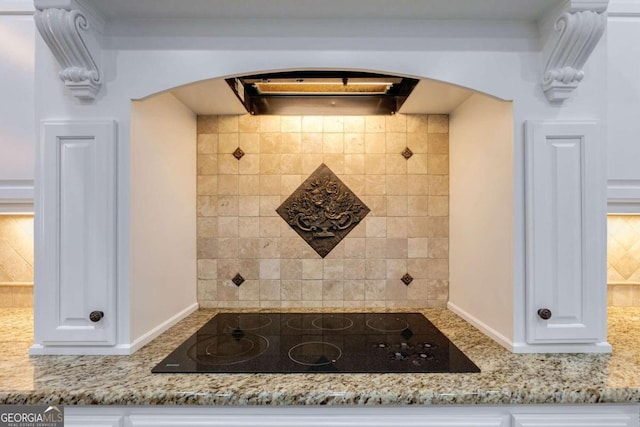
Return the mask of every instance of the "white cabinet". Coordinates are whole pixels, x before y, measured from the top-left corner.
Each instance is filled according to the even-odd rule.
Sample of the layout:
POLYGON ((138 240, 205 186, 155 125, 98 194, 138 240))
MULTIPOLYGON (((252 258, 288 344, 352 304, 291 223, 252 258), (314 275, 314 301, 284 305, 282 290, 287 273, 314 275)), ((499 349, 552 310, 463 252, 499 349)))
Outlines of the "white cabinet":
POLYGON ((623 414, 587 414, 575 412, 577 413, 551 414, 519 414, 513 416, 513 427, 624 427, 637 425, 637 415, 623 414))
POLYGON ((32 1, 0 1, 0 32, 2 41, 0 45, 0 91, 0 143, 0 212, 33 212, 34 169, 36 129, 33 118, 35 114, 34 101, 34 83, 35 27, 33 17, 34 6, 32 1))
MULTIPOLYGON (((592 349, 585 348, 580 351, 607 351, 611 348, 606 343, 606 243, 605 239, 606 189, 604 174, 604 144, 599 125, 594 122, 526 122, 526 178, 525 183, 526 205, 526 331, 528 344, 557 344, 600 343, 592 349)), ((572 351, 565 346, 554 351, 572 351)))
POLYGON ((421 406, 417 405, 401 406, 235 406, 159 406, 85 407, 65 406, 65 425, 76 427, 259 427, 385 427, 393 426, 416 427, 639 427, 638 404, 617 405, 599 404, 595 405, 467 405, 421 406))
POLYGON ((115 124, 112 120, 86 122, 42 122, 37 173, 39 182, 36 204, 36 230, 35 301, 34 313, 36 345, 32 349, 32 353, 45 346, 112 346, 116 340, 115 243, 116 228, 115 195, 115 124))
POLYGON ((387 427, 391 426, 414 427, 508 427, 508 420, 505 416, 475 415, 442 415, 431 416, 423 414, 419 415, 386 415, 378 413, 366 416, 366 410, 359 414, 345 415, 333 414, 321 415, 313 414, 308 416, 303 414, 292 415, 282 414, 271 416, 258 415, 202 416, 130 416, 130 427, 274 427, 387 427))
POLYGON ((606 43, 607 41, 607 106, 608 188, 609 212, 640 213, 640 169, 638 165, 640 154, 640 87, 639 71, 640 67, 640 29, 640 3, 635 0, 610 0, 609 4, 606 43))

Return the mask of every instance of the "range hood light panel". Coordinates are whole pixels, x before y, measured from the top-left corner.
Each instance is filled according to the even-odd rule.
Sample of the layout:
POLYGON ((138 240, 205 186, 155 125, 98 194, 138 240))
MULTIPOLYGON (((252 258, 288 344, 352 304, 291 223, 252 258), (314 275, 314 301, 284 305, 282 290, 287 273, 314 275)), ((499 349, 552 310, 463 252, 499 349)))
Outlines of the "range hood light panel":
POLYGON ((396 113, 417 84, 418 80, 386 75, 358 72, 334 71, 299 71, 238 77, 227 81, 250 114, 263 115, 275 114, 284 115, 387 115, 396 113))
POLYGON ((253 86, 259 95, 268 94, 297 94, 338 95, 377 94, 382 95, 387 94, 393 86, 394 82, 374 82, 352 81, 345 79, 347 83, 338 81, 306 81, 304 80, 292 82, 286 81, 266 81, 253 83, 253 86))

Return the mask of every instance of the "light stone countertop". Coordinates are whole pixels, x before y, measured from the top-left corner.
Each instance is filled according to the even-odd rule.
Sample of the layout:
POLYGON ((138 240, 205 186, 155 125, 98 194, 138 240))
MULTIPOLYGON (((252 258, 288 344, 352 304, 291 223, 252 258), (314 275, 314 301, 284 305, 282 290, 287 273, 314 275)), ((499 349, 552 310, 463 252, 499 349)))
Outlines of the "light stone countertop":
POLYGON ((0 336, 4 356, 0 361, 0 404, 127 405, 361 405, 450 404, 617 403, 640 402, 640 308, 609 308, 609 340, 615 352, 611 355, 568 354, 548 354, 520 355, 512 354, 449 311, 433 309, 421 311, 479 366, 482 372, 471 374, 297 374, 152 374, 151 369, 170 352, 215 314, 218 310, 201 310, 189 316, 167 332, 131 356, 27 356, 29 342, 19 340, 32 329, 32 319, 18 316, 20 310, 0 309, 3 330, 0 336))

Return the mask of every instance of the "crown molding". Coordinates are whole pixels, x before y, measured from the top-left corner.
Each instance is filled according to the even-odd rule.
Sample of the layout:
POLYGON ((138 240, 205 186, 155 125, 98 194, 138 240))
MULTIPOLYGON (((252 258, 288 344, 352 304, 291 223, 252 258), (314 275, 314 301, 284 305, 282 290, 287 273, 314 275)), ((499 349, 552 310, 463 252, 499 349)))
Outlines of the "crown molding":
POLYGON ((103 81, 101 72, 85 38, 91 31, 98 38, 104 27, 104 20, 91 9, 88 9, 85 2, 71 0, 34 0, 35 9, 34 18, 38 31, 60 65, 59 77, 70 90, 73 96, 81 100, 94 100, 100 90, 103 81))
POLYGON ((545 41, 543 47, 543 53, 545 65, 542 78, 542 88, 549 102, 561 102, 569 98, 584 77, 583 67, 601 38, 606 28, 608 0, 567 0, 561 7, 550 12, 539 24, 540 31, 545 41))
POLYGON ((0 0, 0 16, 9 15, 33 15, 35 9, 32 2, 21 0, 0 0))

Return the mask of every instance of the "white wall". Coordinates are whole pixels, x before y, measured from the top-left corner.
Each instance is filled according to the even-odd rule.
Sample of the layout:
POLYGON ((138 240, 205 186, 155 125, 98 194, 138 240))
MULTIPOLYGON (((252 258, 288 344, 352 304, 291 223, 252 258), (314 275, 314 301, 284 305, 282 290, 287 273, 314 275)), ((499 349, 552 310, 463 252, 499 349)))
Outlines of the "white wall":
POLYGON ((0 211, 33 211, 33 193, 35 137, 34 84, 35 40, 35 25, 33 21, 33 2, 29 0, 13 1, 0 0, 0 77, 0 160, 0 211))
POLYGON ((512 104, 479 94, 474 94, 450 115, 450 284, 449 307, 507 347, 513 343, 514 327, 514 173, 514 132, 512 104))
POLYGON ((640 213, 640 43, 640 2, 627 0, 610 0, 607 36, 608 58, 608 96, 607 100, 608 114, 608 131, 607 138, 608 148, 609 212, 631 212, 640 213))
POLYGON ((163 94, 143 101, 133 102, 131 112, 131 204, 131 340, 134 342, 155 328, 196 304, 196 213, 195 209, 196 191, 196 116, 171 94, 163 94))

